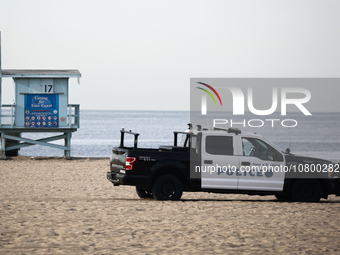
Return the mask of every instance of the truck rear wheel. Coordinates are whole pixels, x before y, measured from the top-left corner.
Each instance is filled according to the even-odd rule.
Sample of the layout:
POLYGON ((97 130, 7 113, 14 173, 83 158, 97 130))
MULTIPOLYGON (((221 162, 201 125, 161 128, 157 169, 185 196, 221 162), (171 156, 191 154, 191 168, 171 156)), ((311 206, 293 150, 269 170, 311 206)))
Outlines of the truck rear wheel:
POLYGON ((154 183, 152 188, 152 192, 154 199, 159 200, 178 200, 181 198, 183 191, 183 186, 180 180, 175 176, 170 174, 159 176, 154 183))
POLYGON ((292 197, 293 201, 298 202, 317 202, 321 199, 322 193, 322 188, 319 182, 315 179, 298 179, 294 184, 292 190, 292 197))
POLYGON ((137 194, 140 198, 153 198, 153 196, 151 190, 144 189, 140 187, 136 186, 136 190, 137 194))

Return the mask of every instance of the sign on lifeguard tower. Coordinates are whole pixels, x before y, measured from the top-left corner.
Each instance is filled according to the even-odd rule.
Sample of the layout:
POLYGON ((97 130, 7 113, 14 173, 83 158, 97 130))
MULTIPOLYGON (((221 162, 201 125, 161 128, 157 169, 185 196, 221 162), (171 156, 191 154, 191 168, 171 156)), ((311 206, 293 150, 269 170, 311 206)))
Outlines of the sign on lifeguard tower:
POLYGON ((15 70, 1 69, 1 43, 0 45, 0 144, 0 158, 4 159, 8 155, 17 155, 20 148, 37 144, 50 147, 64 150, 64 156, 70 159, 71 143, 71 133, 76 131, 79 126, 79 104, 69 104, 69 97, 68 93, 69 89, 69 78, 75 78, 79 79, 82 76, 78 70, 15 70), (14 84, 14 104, 1 104, 2 78, 13 78, 14 84), (64 134, 36 140, 22 137, 22 133, 33 133, 33 132, 56 133, 60 132, 64 134), (58 140, 63 138, 65 142, 64 146, 55 144, 48 142, 58 140), (10 123, 4 123, 4 119, 10 119, 10 123))
MULTIPOLYGON (((25 94, 25 107, 24 111, 25 113, 25 127, 38 128, 55 127, 59 127, 59 120, 58 116, 59 111, 58 102, 58 94, 25 94)), ((63 116, 60 122, 65 122, 65 118, 63 116)))

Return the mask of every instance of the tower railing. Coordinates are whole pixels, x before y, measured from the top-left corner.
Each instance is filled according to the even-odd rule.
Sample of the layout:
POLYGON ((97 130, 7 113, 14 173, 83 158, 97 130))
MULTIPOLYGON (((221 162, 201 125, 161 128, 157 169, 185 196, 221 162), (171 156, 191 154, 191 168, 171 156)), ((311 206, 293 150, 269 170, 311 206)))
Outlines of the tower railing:
POLYGON ((4 104, 0 106, 2 108, 0 112, 0 128, 4 128, 8 127, 13 128, 15 124, 15 104, 4 104), (3 114, 4 112, 3 113, 4 108, 10 108, 10 114, 3 114), (2 117, 3 118, 10 118, 10 123, 2 123, 3 121, 2 117))
MULTIPOLYGON (((13 128, 15 125, 15 104, 4 104, 1 106, 0 123, 0 128, 13 128), (3 123, 3 118, 10 118, 10 119, 9 123, 3 123), (6 114, 5 108, 10 108, 10 114, 6 114)), ((68 127, 73 128, 79 128, 80 124, 80 105, 78 104, 68 104, 67 125, 68 127)))
POLYGON ((68 104, 68 110, 67 121, 67 125, 72 128, 79 128, 80 124, 80 115, 79 108, 80 110, 79 104, 68 104))

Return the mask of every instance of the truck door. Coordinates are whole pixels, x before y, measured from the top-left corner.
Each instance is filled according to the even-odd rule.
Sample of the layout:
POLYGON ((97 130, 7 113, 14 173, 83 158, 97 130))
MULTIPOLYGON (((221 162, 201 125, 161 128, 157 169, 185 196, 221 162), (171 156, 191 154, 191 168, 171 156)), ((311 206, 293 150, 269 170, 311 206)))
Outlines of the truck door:
POLYGON ((216 135, 208 135, 208 134, 202 137, 201 161, 201 182, 202 188, 213 189, 237 189, 238 176, 236 176, 236 171, 239 167, 238 147, 237 140, 232 134, 220 136, 216 135))
POLYGON ((239 178, 238 185, 238 190, 250 190, 273 191, 282 191, 283 187, 285 174, 283 170, 285 163, 283 155, 276 149, 261 139, 248 137, 243 137, 240 140, 240 163, 241 165, 240 170, 237 174, 239 178))

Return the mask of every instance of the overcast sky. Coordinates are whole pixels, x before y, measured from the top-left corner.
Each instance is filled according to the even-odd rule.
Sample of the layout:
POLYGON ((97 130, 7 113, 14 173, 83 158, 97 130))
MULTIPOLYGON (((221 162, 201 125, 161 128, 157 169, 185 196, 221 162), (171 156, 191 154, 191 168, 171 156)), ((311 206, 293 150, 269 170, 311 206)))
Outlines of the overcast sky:
MULTIPOLYGON (((75 1, 71 0, 43 1, 0 0, 0 26, 2 41, 2 69, 79 69, 82 74, 80 86, 73 78, 70 85, 70 103, 80 104, 82 109, 131 110, 190 110, 190 78, 201 77, 340 77, 340 1, 314 1, 310 0, 302 1, 255 1, 227 0, 213 1, 153 1, 149 0, 123 1, 75 1)), ((12 103, 11 79, 7 78, 3 80, 3 103, 12 103)))

